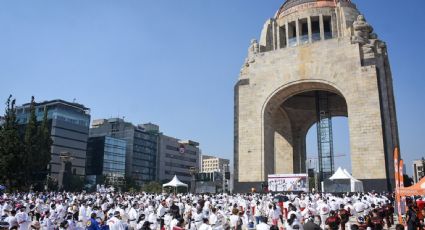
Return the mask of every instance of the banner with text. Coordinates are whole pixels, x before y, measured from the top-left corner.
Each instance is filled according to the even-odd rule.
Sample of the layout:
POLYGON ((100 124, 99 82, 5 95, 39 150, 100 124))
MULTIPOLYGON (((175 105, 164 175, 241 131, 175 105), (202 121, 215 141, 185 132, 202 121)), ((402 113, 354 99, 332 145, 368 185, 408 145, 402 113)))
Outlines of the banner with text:
POLYGON ((308 180, 308 175, 306 174, 271 174, 269 175, 268 176, 268 190, 272 192, 307 192, 309 191, 308 180))

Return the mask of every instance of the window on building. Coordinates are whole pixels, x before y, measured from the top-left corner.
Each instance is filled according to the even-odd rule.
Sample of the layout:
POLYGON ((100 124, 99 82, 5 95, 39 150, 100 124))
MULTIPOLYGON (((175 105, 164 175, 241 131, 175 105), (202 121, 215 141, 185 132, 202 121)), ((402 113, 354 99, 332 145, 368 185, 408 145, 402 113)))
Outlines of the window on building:
POLYGON ((312 41, 319 41, 321 40, 320 31, 320 20, 318 16, 314 16, 316 17, 311 17, 312 36, 312 41))
POLYGON ((301 31, 300 32, 300 44, 305 44, 309 42, 308 29, 308 22, 306 17, 305 19, 303 19, 299 20, 299 27, 301 31))
POLYGON ((297 45, 297 41, 296 28, 296 23, 294 22, 292 22, 288 24, 288 43, 289 47, 293 47, 297 45))
POLYGON ((331 39, 332 37, 332 31, 331 16, 323 16, 324 31, 324 35, 325 39, 331 39))

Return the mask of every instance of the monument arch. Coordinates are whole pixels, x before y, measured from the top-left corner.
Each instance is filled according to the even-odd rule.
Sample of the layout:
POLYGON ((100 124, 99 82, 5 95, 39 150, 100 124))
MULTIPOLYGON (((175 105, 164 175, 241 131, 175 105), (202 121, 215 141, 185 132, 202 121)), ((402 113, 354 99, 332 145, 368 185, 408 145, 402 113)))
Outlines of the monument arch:
MULTIPOLYGON (((379 39, 365 19, 350 0, 287 0, 272 18, 266 21, 259 41, 252 40, 245 63, 241 71, 235 90, 235 142, 234 149, 235 191, 247 191, 252 187, 259 189, 261 183, 266 181, 268 174, 287 173, 306 173, 306 134, 313 124, 319 121, 326 131, 326 122, 330 122, 333 116, 348 116, 351 158, 353 176, 363 181, 366 189, 392 190, 394 169, 391 163, 393 148, 399 145, 391 72, 385 43, 379 39)), ((322 142, 321 149, 332 148, 332 143, 322 142)), ((329 133, 319 134, 329 138, 329 133)), ((333 128, 329 125, 328 132, 333 128)))

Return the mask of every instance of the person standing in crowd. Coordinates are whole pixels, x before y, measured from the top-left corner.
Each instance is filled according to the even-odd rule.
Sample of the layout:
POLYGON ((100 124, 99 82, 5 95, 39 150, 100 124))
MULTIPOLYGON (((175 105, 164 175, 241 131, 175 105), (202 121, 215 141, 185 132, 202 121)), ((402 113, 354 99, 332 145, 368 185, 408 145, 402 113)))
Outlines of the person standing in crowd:
POLYGON ((87 222, 86 226, 86 230, 100 230, 100 225, 98 221, 97 223, 96 217, 97 217, 95 213, 92 213, 89 220, 87 222))
POLYGON ((259 224, 256 225, 256 230, 270 230, 270 226, 267 223, 267 218, 262 216, 259 219, 259 224))
POLYGON ((285 230, 303 230, 303 225, 299 222, 297 217, 294 213, 290 214, 288 212, 289 217, 288 219, 285 223, 285 230))
POLYGON ((9 212, 7 209, 6 214, 9 213, 10 213, 4 220, 6 223, 7 221, 9 225, 9 229, 16 228, 16 230, 19 226, 16 216, 16 211, 14 210, 12 210, 9 212))
POLYGON ((331 212, 330 210, 329 216, 326 220, 325 223, 328 227, 331 230, 338 230, 340 225, 341 221, 336 212, 332 210, 331 212))
POLYGON ((262 216, 262 210, 261 210, 262 208, 259 201, 257 201, 255 206, 254 207, 254 215, 256 223, 257 226, 260 222, 260 220, 262 216))
POLYGON ((110 230, 125 230, 126 228, 126 227, 122 221, 121 218, 120 213, 119 211, 115 211, 113 216, 107 221, 107 225, 108 225, 110 230))
POLYGON ((199 230, 212 230, 212 228, 210 224, 209 223, 209 219, 207 218, 203 218, 203 222, 198 229, 199 230))
POLYGON ((185 222, 183 218, 179 218, 177 224, 170 230, 184 230, 185 222))
POLYGON ((215 226, 217 223, 218 219, 216 214, 217 210, 214 206, 211 210, 211 213, 208 218, 209 218, 209 222, 212 227, 216 227, 215 226))
POLYGON ((18 230, 28 230, 31 220, 30 220, 28 215, 26 211, 26 207, 24 205, 20 205, 19 207, 18 205, 19 211, 16 215, 16 218, 18 222, 19 226, 18 230))
POLYGON ((330 211, 330 207, 327 205, 325 201, 321 200, 319 200, 318 203, 318 212, 321 218, 322 228, 323 229, 324 229, 326 222, 326 218, 327 220, 330 211))
POLYGON ((422 207, 421 213, 422 215, 422 219, 420 219, 420 225, 422 230, 425 230, 425 207, 423 209, 422 207))
POLYGON ((278 222, 280 218, 281 213, 279 208, 278 210, 276 204, 273 204, 271 215, 272 223, 272 225, 277 226, 278 226, 278 222))
POLYGON ((411 204, 408 206, 408 210, 406 214, 407 218, 406 223, 407 221, 407 224, 408 230, 416 230, 418 226, 419 220, 415 209, 414 208, 413 204, 411 204))
POLYGON ((310 216, 304 224, 303 227, 304 230, 321 230, 320 225, 319 225, 314 222, 314 217, 312 216, 310 216))
POLYGON ((341 221, 340 226, 341 224, 341 230, 345 230, 346 225, 349 221, 350 215, 348 211, 344 208, 344 204, 340 204, 340 208, 338 212, 339 212, 338 214, 341 221))
POLYGON ((131 229, 136 229, 137 223, 139 216, 139 215, 136 209, 137 207, 137 203, 135 202, 129 210, 128 215, 129 226, 131 229))

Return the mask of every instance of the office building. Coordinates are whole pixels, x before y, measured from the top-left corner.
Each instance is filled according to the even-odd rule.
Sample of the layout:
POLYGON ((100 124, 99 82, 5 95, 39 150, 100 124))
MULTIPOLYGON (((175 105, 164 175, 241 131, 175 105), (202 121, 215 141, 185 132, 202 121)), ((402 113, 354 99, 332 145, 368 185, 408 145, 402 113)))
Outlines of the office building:
MULTIPOLYGON (((71 170, 74 175, 85 176, 87 142, 89 130, 90 118, 90 110, 83 105, 77 103, 73 103, 62 100, 52 100, 39 103, 35 103, 35 113, 38 122, 41 122, 43 118, 45 107, 48 112, 47 117, 48 117, 51 136, 53 143, 51 149, 50 176, 57 180, 59 187, 62 187, 63 174, 65 170, 65 162, 71 162, 71 170)), ((17 119, 19 124, 24 125, 28 123, 30 111, 30 102, 17 108, 17 119)))
MULTIPOLYGON (((206 174, 210 173, 214 173, 218 172, 222 178, 217 182, 222 183, 221 186, 220 191, 222 191, 226 192, 231 190, 230 183, 230 167, 229 169, 230 161, 227 159, 225 159, 217 157, 206 155, 202 155, 202 167, 201 172, 206 174)), ((217 177, 217 175, 214 176, 217 177)))
POLYGON ((413 161, 413 177, 414 183, 416 183, 420 181, 425 175, 424 166, 424 161, 422 160, 415 160, 417 161, 413 161))
POLYGON ((202 155, 202 172, 229 172, 229 167, 230 161, 227 159, 220 158, 212 156, 204 155, 202 155))
POLYGON ((199 171, 199 160, 200 156, 199 143, 190 140, 186 141, 179 140, 179 139, 161 134, 159 137, 160 142, 159 147, 158 172, 158 177, 159 181, 163 182, 167 182, 177 175, 180 180, 189 185, 192 179, 190 169, 192 168, 199 171))
POLYGON ((87 178, 91 181, 93 185, 106 183, 112 185, 116 186, 120 186, 123 184, 125 177, 125 167, 126 145, 126 141, 120 139, 114 138, 107 136, 99 136, 97 137, 91 137, 88 139, 87 154, 87 161, 86 170, 87 178))
POLYGON ((144 125, 140 125, 136 126, 119 118, 113 118, 109 119, 93 120, 92 127, 90 130, 90 137, 103 136, 108 136, 126 141, 125 175, 132 178, 140 185, 147 182, 153 181, 157 179, 156 170, 158 147, 158 132, 154 129, 155 125, 151 124, 145 126, 150 129, 146 130, 144 125))

